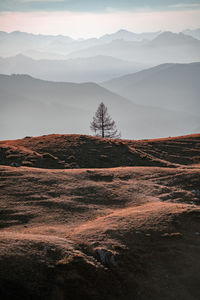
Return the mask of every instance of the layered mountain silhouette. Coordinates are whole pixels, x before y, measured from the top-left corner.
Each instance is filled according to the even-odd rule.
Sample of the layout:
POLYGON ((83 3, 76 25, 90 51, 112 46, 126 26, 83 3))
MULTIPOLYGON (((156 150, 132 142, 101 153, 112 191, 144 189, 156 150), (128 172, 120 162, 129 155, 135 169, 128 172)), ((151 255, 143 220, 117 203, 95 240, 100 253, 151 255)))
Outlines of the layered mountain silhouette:
POLYGON ((200 103, 199 99, 200 89, 200 63, 193 63, 189 64, 164 64, 133 74, 131 74, 103 83, 102 86, 131 100, 135 103, 152 106, 160 107, 166 109, 171 109, 179 111, 188 112, 199 115, 200 109, 200 103))
POLYGON ((118 128, 121 130, 123 138, 138 138, 161 137, 189 133, 199 126, 199 117, 189 112, 180 112, 136 104, 129 100, 94 83, 87 83, 81 84, 57 82, 44 81, 33 78, 27 75, 11 75, 13 76, 0 75, 0 80, 1 100, 0 104, 1 108, 0 115, 1 122, 0 126, 1 130, 0 135, 0 139, 9 139, 13 138, 51 133, 89 133, 90 122, 100 102, 104 102, 113 118, 116 122, 118 128))
POLYGON ((0 52, 0 56, 3 57, 14 56, 18 54, 24 54, 36 59, 65 59, 77 57, 86 57, 102 55, 105 56, 113 56, 117 58, 135 61, 142 63, 153 63, 155 64, 167 62, 190 62, 199 60, 199 49, 198 30, 194 31, 186 31, 186 34, 182 33, 178 34, 169 32, 148 32, 138 34, 124 30, 119 30, 118 32, 111 34, 107 34, 99 38, 92 38, 84 40, 75 40, 69 37, 60 35, 56 36, 44 35, 36 35, 17 31, 10 33, 0 32, 0 41, 1 45, 0 52))
POLYGON ((133 33, 120 31, 112 35, 107 35, 95 41, 93 39, 82 41, 75 41, 69 38, 60 36, 55 37, 47 36, 43 39, 39 34, 38 36, 14 32, 11 35, 7 34, 4 42, 3 38, 6 33, 0 33, 0 40, 2 40, 2 45, 0 52, 7 48, 6 41, 10 38, 11 45, 10 49, 14 51, 15 47, 23 47, 23 40, 25 36, 26 43, 31 49, 24 51, 27 55, 19 54, 12 57, 0 58, 0 73, 9 75, 12 74, 27 74, 40 79, 56 81, 85 82, 89 81, 96 82, 106 81, 110 79, 132 73, 163 63, 175 62, 182 63, 195 62, 200 60, 200 41, 182 33, 176 34, 169 32, 164 32, 156 36, 153 40, 131 41, 123 39, 116 39, 116 37, 130 36, 133 33), (40 47, 42 43, 46 45, 48 52, 43 52, 40 47), (37 42, 37 49, 32 49, 35 42, 37 42), (73 51, 69 54, 72 49, 79 49, 79 51, 73 51), (51 49, 54 44, 55 50, 51 49), (31 59, 32 55, 36 59, 31 59), (51 43, 50 49, 48 48, 51 43))
POLYGON ((120 39, 114 40, 109 43, 92 47, 75 52, 71 53, 68 57, 86 57, 98 55, 107 55, 122 59, 131 60, 139 62, 156 64, 163 63, 171 62, 182 63, 200 61, 200 41, 190 36, 184 35, 183 33, 177 34, 169 32, 163 32, 151 41, 125 41, 124 39, 120 39))
POLYGON ((199 102, 200 54, 200 40, 184 33, 160 32, 137 34, 123 30, 97 39, 75 40, 65 36, 47 36, 16 32, 10 33, 0 32, 0 40, 1 44, 0 55, 4 57, 12 54, 16 56, 0 59, 0 74, 1 103, 0 139, 22 137, 29 135, 38 135, 50 133, 75 133, 88 134, 91 120, 100 102, 104 102, 121 132, 123 138, 152 138, 186 134, 196 132, 200 125, 199 120, 199 114, 200 106, 199 102), (34 54, 38 59, 41 55, 43 60, 37 60, 23 55, 24 53, 34 54), (14 73, 22 75, 10 75, 14 73), (51 59, 44 59, 46 56, 51 59))
POLYGON ((139 41, 143 39, 152 39, 156 37, 160 32, 147 32, 138 34, 122 29, 112 34, 106 34, 99 38, 80 39, 78 40, 73 39, 67 36, 59 35, 52 35, 32 34, 24 32, 16 31, 9 33, 0 31, 0 41, 1 43, 0 56, 11 56, 15 55, 19 53, 30 53, 36 51, 38 54, 41 53, 41 55, 46 53, 50 56, 51 54, 54 58, 56 57, 52 55, 55 51, 55 55, 63 54, 64 55, 73 51, 78 50, 92 46, 106 43, 116 39, 122 39, 130 41, 139 41))
POLYGON ((78 58, 66 60, 35 60, 29 57, 20 54, 14 57, 4 58, 0 58, 0 69, 2 74, 28 74, 34 77, 46 80, 60 81, 81 82, 91 81, 96 82, 100 82, 106 80, 112 79, 112 78, 141 70, 148 66, 147 64, 143 64, 132 62, 127 61, 107 56, 99 56, 84 58, 78 58))

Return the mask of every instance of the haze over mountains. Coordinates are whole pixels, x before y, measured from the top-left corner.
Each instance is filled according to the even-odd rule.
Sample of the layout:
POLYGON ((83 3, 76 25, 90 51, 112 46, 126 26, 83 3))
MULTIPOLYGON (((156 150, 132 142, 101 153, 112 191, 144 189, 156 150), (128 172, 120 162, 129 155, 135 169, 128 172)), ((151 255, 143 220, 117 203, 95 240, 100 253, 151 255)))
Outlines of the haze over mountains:
MULTIPOLYGON (((20 53, 27 54, 32 52, 33 56, 41 53, 47 53, 48 56, 52 55, 53 59, 57 55, 61 57, 62 55, 66 55, 74 51, 75 51, 93 46, 111 42, 117 39, 122 39, 126 41, 140 41, 144 39, 150 40, 156 37, 162 31, 154 32, 149 32, 138 34, 122 29, 112 34, 106 34, 99 38, 82 39, 76 40, 71 38, 67 36, 59 35, 56 36, 52 35, 37 35, 24 32, 16 31, 9 33, 1 31, 0 34, 0 45, 1 43, 0 56, 5 57, 15 55, 20 53)), ((38 56, 34 58, 40 58, 38 56)), ((44 59, 44 56, 40 57, 44 59)))
POLYGON ((35 60, 29 57, 20 54, 13 57, 5 58, 0 58, 0 73, 5 74, 28 74, 34 77, 46 80, 59 81, 82 82, 92 81, 93 82, 100 82, 106 80, 112 79, 112 78, 141 70, 148 66, 146 64, 131 62, 107 56, 102 55, 84 58, 77 58, 65 60, 49 60, 45 59, 41 60, 35 60))
POLYGON ((88 134, 91 120, 100 102, 104 102, 121 132, 123 138, 153 138, 187 134, 197 132, 200 126, 199 116, 200 108, 199 100, 200 86, 200 40, 191 36, 198 36, 198 30, 184 33, 160 32, 136 34, 121 29, 116 33, 104 36, 98 39, 76 40, 62 36, 47 36, 16 32, 10 33, 0 32, 0 57, 0 84, 1 92, 0 101, 1 109, 0 113, 1 121, 0 139, 14 138, 51 133, 75 133, 88 134), (5 57, 13 54, 13 57, 5 57), (36 58, 28 57, 32 55, 36 58))
POLYGON ((197 39, 200 39, 200 28, 196 29, 193 30, 189 29, 183 31, 184 34, 189 35, 197 39))
POLYGON ((169 32, 161 32, 137 34, 121 30, 116 33, 109 35, 105 35, 98 39, 79 40, 77 41, 68 37, 35 35, 18 32, 9 33, 0 32, 0 39, 1 46, 0 51, 0 73, 9 75, 12 74, 28 74, 34 77, 46 80, 59 81, 82 82, 92 81, 93 82, 100 82, 109 80, 113 78, 132 73, 163 63, 187 63, 200 61, 200 40, 196 39, 191 36, 181 33, 177 34, 169 32), (4 56, 15 55, 12 57, 4 58, 4 56))
POLYGON ((199 99, 200 89, 200 61, 199 63, 183 64, 164 64, 138 72, 134 74, 130 74, 122 77, 116 78, 110 81, 102 83, 102 86, 116 93, 133 101, 138 104, 146 105, 179 111, 188 112, 199 115, 200 109, 200 103, 199 99))
POLYGON ((106 44, 95 46, 72 53, 69 57, 86 57, 100 55, 107 55, 112 56, 116 58, 123 59, 140 62, 151 64, 156 64, 168 62, 177 62, 182 63, 200 61, 200 41, 189 36, 185 35, 181 33, 177 34, 169 32, 164 32, 159 35, 151 41, 126 41, 122 39, 118 39, 106 44))
POLYGON ((11 33, 0 32, 0 42, 1 46, 0 51, 0 56, 5 57, 14 56, 18 54, 23 54, 36 59, 65 59, 77 57, 85 57, 101 55, 110 56, 117 58, 143 63, 153 63, 155 64, 167 62, 190 62, 199 60, 199 54, 200 42, 198 39, 191 36, 192 35, 198 36, 198 31, 188 31, 189 35, 181 33, 178 34, 170 32, 160 32, 136 34, 125 30, 120 30, 113 34, 103 36, 99 39, 95 38, 84 40, 74 40, 65 36, 55 36, 35 35, 16 31, 11 33))
POLYGON ((176 111, 172 109, 168 110, 161 108, 140 105, 133 102, 94 83, 87 83, 81 84, 52 82, 35 79, 27 75, 11 75, 13 76, 0 75, 1 103, 1 110, 0 114, 1 120, 0 128, 1 126, 0 139, 11 139, 28 135, 38 135, 50 133, 79 133, 84 134, 89 132, 90 122, 100 102, 103 101, 117 124, 122 133, 123 138, 134 138, 161 137, 194 132, 196 128, 200 125, 198 115, 195 111, 191 112, 176 111))

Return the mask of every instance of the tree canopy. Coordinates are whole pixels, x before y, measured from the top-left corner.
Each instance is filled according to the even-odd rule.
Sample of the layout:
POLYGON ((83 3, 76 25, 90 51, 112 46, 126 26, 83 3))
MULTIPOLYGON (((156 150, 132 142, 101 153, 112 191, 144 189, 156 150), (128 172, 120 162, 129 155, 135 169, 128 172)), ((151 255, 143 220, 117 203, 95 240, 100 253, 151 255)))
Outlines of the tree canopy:
POLYGON ((107 108, 104 104, 105 103, 101 102, 90 125, 90 129, 94 132, 96 136, 100 136, 104 138, 120 138, 121 134, 118 131, 114 120, 112 120, 112 119, 108 113, 107 108))

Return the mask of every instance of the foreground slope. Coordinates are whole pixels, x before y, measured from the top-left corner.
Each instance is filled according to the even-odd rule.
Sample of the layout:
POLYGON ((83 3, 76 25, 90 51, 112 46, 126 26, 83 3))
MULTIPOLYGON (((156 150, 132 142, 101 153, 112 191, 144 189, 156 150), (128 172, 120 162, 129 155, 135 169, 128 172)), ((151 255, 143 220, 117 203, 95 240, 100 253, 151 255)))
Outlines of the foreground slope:
POLYGON ((0 251, 0 293, 1 299, 47 299, 51 300, 97 299, 122 300, 170 299, 197 300, 200 296, 198 271, 200 267, 200 243, 199 239, 200 213, 199 207, 200 195, 199 187, 200 169, 189 166, 176 168, 144 167, 133 167, 109 169, 50 170, 25 167, 16 168, 7 166, 0 166, 1 185, 0 251))
POLYGON ((39 137, 27 137, 23 139, 6 141, 0 141, 0 164, 7 165, 18 164, 23 166, 27 166, 43 168, 94 168, 102 168, 126 166, 162 166, 175 167, 182 164, 188 165, 200 163, 200 134, 172 138, 153 140, 141 140, 137 141, 125 140, 103 139, 104 138, 81 135, 54 135, 46 135, 39 137))
POLYGON ((124 300, 169 299, 198 300, 200 296, 198 271, 200 267, 200 211, 199 207, 200 199, 199 183, 200 179, 200 153, 199 148, 200 134, 164 139, 139 141, 109 140, 80 135, 54 135, 0 142, 1 155, 0 170, 0 299, 40 300, 44 299, 53 300, 124 300), (80 169, 57 169, 60 168, 79 168, 80 169), (113 166, 122 166, 117 168, 109 168, 113 166))

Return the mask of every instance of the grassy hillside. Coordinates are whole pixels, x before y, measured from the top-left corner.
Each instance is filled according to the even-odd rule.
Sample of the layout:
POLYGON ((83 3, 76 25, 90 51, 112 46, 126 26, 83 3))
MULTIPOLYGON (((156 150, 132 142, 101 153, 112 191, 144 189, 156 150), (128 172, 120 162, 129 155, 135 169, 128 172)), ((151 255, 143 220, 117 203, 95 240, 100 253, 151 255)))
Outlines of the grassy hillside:
POLYGON ((0 225, 0 291, 1 299, 27 299, 72 300, 76 299, 121 300, 134 299, 138 300, 175 299, 191 300, 200 298, 198 271, 200 266, 199 228, 200 224, 199 195, 199 183, 200 175, 199 168, 181 168, 135 167, 108 169, 78 170, 45 170, 33 168, 1 166, 0 171, 1 178, 0 225))
POLYGON ((180 137, 154 140, 142 140, 138 141, 105 139, 82 135, 58 135, 55 134, 38 137, 28 137, 19 140, 3 141, 0 142, 0 164, 9 165, 13 163, 19 163, 19 165, 43 168, 103 168, 125 166, 165 166, 172 167, 178 164, 196 164, 200 162, 200 134, 180 137))

